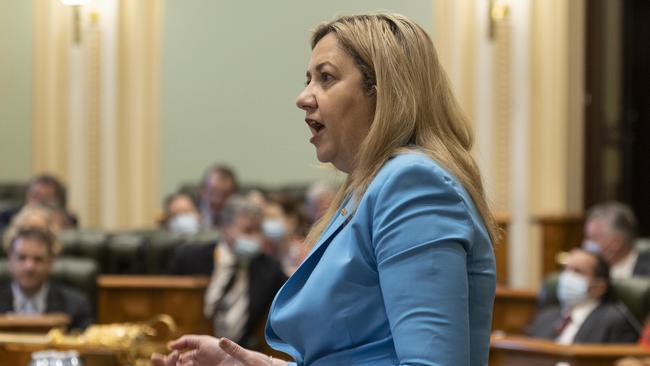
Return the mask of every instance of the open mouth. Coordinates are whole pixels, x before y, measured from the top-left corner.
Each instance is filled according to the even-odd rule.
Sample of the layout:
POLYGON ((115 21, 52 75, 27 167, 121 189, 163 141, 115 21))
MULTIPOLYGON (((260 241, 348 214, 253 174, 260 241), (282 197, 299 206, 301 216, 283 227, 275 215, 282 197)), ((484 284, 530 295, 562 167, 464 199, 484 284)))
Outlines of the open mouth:
POLYGON ((326 127, 322 124, 316 121, 310 120, 306 120, 310 128, 317 133, 321 131, 321 130, 326 127))

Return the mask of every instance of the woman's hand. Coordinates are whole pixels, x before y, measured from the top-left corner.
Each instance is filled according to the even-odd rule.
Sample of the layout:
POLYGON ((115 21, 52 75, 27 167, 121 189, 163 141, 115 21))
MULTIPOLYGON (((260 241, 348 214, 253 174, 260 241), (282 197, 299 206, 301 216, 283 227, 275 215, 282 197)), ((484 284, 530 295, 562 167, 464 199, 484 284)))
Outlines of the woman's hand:
POLYGON ((256 352, 248 350, 225 338, 218 339, 210 336, 200 335, 188 335, 180 338, 173 342, 169 345, 173 352, 166 356, 158 354, 153 354, 151 360, 153 366, 283 366, 287 363, 280 360, 276 360, 266 355, 256 352))

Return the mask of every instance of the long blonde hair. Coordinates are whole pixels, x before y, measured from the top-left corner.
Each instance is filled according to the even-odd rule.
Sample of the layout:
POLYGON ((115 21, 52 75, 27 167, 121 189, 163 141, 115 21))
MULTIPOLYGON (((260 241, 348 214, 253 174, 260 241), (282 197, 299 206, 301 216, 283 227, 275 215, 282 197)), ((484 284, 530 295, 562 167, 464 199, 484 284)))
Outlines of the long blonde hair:
POLYGON ((421 27, 409 19, 399 14, 379 13, 344 16, 318 26, 312 36, 311 49, 327 34, 334 34, 343 48, 354 60, 363 75, 363 85, 369 94, 376 97, 375 115, 369 132, 360 147, 353 170, 339 190, 333 203, 323 217, 313 227, 306 239, 309 245, 314 244, 347 195, 353 193, 360 198, 385 162, 396 154, 407 151, 416 147, 453 174, 468 192, 486 227, 493 243, 498 239, 498 229, 485 196, 479 169, 470 153, 473 142, 473 135, 467 119, 458 104, 452 92, 446 75, 440 64, 432 41, 421 27))

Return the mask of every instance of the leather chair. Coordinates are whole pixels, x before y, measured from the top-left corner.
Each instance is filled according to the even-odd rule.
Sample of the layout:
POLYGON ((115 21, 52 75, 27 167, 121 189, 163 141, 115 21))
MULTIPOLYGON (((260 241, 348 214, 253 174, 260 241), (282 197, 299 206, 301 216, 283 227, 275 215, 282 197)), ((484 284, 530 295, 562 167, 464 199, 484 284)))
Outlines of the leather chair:
POLYGON ((145 242, 145 238, 141 233, 135 232, 124 232, 115 234, 108 240, 107 247, 107 265, 105 273, 120 274, 139 274, 143 273, 143 255, 142 248, 145 242))

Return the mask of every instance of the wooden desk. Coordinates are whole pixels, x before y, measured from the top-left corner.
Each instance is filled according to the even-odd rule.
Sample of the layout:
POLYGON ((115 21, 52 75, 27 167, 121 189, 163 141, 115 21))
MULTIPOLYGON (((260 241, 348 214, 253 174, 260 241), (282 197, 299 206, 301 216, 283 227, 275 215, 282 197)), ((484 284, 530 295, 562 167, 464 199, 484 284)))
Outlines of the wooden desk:
POLYGON ((212 322, 203 318, 203 305, 204 293, 210 278, 206 276, 193 277, 187 276, 125 276, 103 275, 98 277, 98 323, 144 322, 159 314, 168 314, 176 321, 179 334, 212 334, 212 322))
POLYGON ((559 345, 551 341, 534 339, 526 337, 505 337, 501 338, 493 336, 491 340, 491 348, 489 366, 554 366, 559 362, 566 362, 573 366, 613 366, 616 360, 629 356, 636 357, 650 357, 650 348, 646 348, 636 345, 581 344, 577 345, 559 345))
MULTIPOLYGON (((6 334, 0 334, 0 365, 5 366, 27 366, 31 360, 31 355, 33 352, 54 348, 44 345, 21 341, 19 338, 6 334), (7 340, 7 338, 18 338, 13 340, 7 340)), ((117 355, 113 352, 99 349, 90 349, 79 352, 81 358, 84 366, 120 366, 117 355)), ((61 351, 71 350, 70 348, 56 348, 61 351)))
POLYGON ((509 334, 521 334, 525 325, 531 321, 537 309, 537 291, 533 290, 512 289, 504 286, 497 286, 493 314, 492 329, 502 331, 509 334))
POLYGON ((51 313, 53 314, 35 315, 7 314, 0 314, 0 332, 27 333, 46 333, 50 330, 56 328, 66 328, 70 321, 69 316, 65 314, 51 313))

